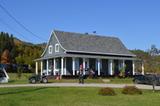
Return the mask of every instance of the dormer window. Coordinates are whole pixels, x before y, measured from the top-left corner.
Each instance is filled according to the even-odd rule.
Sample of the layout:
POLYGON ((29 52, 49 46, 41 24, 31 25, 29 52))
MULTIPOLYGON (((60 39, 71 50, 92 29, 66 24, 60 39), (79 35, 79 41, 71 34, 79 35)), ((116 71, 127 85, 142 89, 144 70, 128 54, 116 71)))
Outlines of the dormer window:
POLYGON ((59 52, 59 44, 55 44, 55 52, 59 52))
POLYGON ((49 54, 52 54, 53 48, 51 44, 49 47, 49 54))

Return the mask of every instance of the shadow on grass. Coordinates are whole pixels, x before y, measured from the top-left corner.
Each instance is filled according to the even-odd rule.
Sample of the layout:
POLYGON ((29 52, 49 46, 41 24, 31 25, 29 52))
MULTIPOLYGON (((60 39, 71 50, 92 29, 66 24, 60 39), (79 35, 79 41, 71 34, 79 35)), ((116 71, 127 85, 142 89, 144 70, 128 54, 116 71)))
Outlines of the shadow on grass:
POLYGON ((7 92, 2 92, 1 91, 0 96, 3 95, 17 94, 29 92, 33 92, 38 91, 43 89, 47 89, 47 87, 42 87, 38 88, 26 89, 24 90, 23 88, 11 91, 7 92))
POLYGON ((16 82, 14 81, 16 80, 10 80, 7 82, 12 83, 16 82))

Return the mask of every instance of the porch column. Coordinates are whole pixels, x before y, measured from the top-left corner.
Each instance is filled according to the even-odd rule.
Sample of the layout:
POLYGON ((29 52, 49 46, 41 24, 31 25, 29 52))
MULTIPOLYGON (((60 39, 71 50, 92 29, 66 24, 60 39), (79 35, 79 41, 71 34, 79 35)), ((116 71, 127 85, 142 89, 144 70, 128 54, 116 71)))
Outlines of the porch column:
POLYGON ((86 66, 88 70, 89 68, 89 57, 87 60, 87 66, 86 66))
POLYGON ((85 76, 85 58, 83 58, 83 72, 85 76))
POLYGON ((53 69, 54 75, 56 75, 55 71, 56 73, 56 62, 54 57, 53 64, 54 64, 53 69))
POLYGON ((72 57, 72 65, 73 75, 75 75, 75 59, 76 58, 72 57))
POLYGON ((126 67, 125 66, 125 60, 122 60, 122 68, 126 67))
POLYGON ((41 74, 42 76, 43 68, 43 59, 41 62, 41 74))
POLYGON ((100 76, 100 59, 96 59, 98 60, 98 76, 100 76))
POLYGON ((47 64, 46 65, 47 70, 47 74, 48 76, 49 67, 48 58, 47 60, 47 64))
POLYGON ((109 72, 109 75, 113 75, 113 60, 109 60, 108 63, 109 67, 108 65, 109 70, 108 68, 109 72))
POLYGON ((123 73, 125 76, 126 67, 125 60, 122 60, 122 71, 124 71, 123 73))
POLYGON ((144 75, 144 63, 142 61, 142 75, 144 75))
POLYGON ((66 75, 66 73, 64 73, 63 69, 64 71, 64 59, 65 58, 61 57, 61 75, 65 75, 64 74, 66 75))
POLYGON ((36 76, 38 73, 38 61, 36 61, 36 76))
POLYGON ((68 58, 64 58, 64 65, 65 63, 64 72, 66 76, 67 74, 66 63, 67 59, 68 58))
POLYGON ((122 61, 118 60, 118 70, 122 69, 121 68, 121 62, 122 61))
POLYGON ((135 75, 135 62, 136 61, 132 60, 132 74, 135 75))

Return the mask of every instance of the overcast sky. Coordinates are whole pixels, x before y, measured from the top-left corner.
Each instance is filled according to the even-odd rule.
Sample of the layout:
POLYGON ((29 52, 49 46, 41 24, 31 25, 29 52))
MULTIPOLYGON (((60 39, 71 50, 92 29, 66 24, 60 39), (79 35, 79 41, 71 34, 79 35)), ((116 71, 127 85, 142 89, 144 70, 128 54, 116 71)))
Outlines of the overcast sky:
POLYGON ((160 47, 160 0, 0 0, 0 4, 13 16, 22 24, 28 29, 36 35, 35 36, 30 33, 26 31, 21 27, 10 17, 0 8, 0 31, 8 32, 13 34, 18 38, 22 40, 31 42, 36 43, 46 42, 49 38, 51 31, 54 29, 73 32, 77 32, 84 33, 86 32, 91 33, 95 30, 99 35, 114 36, 120 38, 127 48, 132 49, 141 49, 146 50, 150 48, 151 44, 155 44, 159 49, 160 47), (40 36, 40 39, 37 37, 36 36, 40 36))

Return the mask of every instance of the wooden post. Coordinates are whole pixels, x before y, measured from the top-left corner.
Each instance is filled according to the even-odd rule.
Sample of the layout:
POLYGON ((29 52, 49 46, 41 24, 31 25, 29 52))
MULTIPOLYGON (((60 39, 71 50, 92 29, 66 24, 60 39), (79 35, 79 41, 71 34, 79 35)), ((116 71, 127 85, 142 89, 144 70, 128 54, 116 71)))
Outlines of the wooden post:
POLYGON ((55 57, 53 61, 54 66, 53 69, 54 75, 56 75, 55 71, 56 73, 56 62, 55 57))
POLYGON ((38 61, 36 61, 36 76, 38 73, 38 61))
POLYGON ((85 76, 85 58, 83 58, 83 73, 85 76))
POLYGON ((65 58, 61 57, 61 75, 65 75, 64 74, 66 75, 66 73, 64 73, 63 69, 64 71, 64 59, 65 58))
POLYGON ((72 57, 72 67, 73 75, 75 75, 75 59, 76 58, 72 57))
POLYGON ((96 59, 98 60, 98 76, 100 76, 100 66, 101 62, 100 64, 100 59, 96 59))
POLYGON ((47 64, 46 65, 47 70, 47 74, 48 76, 49 67, 48 58, 47 60, 47 64))
POLYGON ((132 63, 133 61, 132 66, 132 71, 133 73, 131 74, 135 75, 135 61, 133 59, 132 63))
POLYGON ((142 61, 142 75, 144 75, 144 63, 142 61))
POLYGON ((42 76, 43 68, 43 60, 41 60, 41 74, 42 76))
POLYGON ((67 59, 66 57, 64 60, 65 67, 64 70, 65 75, 67 75, 66 63, 67 59))
POLYGON ((108 65, 109 74, 112 75, 113 75, 113 60, 109 60, 108 63, 109 67, 108 65))

